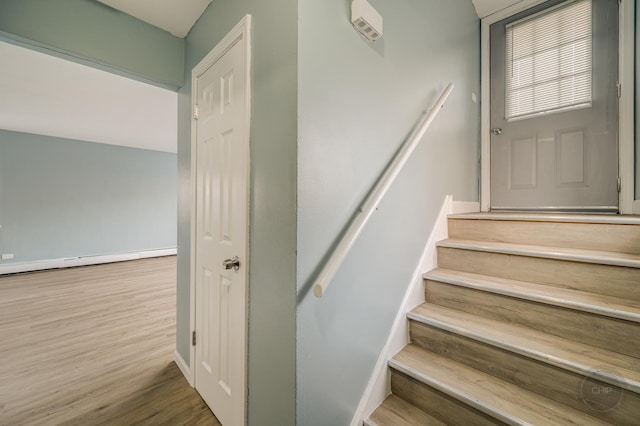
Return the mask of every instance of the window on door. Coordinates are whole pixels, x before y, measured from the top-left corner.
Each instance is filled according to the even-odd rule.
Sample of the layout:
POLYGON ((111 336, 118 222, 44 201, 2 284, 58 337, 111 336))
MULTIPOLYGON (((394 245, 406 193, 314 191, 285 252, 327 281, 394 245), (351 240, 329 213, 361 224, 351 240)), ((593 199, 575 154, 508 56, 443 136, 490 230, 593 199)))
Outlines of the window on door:
POLYGON ((572 0, 506 25, 506 92, 506 119, 510 121, 591 106, 592 92, 592 0, 572 0))

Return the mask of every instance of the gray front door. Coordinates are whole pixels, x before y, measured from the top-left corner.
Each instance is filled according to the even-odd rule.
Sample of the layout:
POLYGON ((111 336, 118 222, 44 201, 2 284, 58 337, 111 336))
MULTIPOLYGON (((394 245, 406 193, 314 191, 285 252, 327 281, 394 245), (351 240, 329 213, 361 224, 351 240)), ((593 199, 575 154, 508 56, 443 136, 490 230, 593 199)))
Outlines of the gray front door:
POLYGON ((491 25, 491 210, 586 211, 618 211, 618 0, 553 0, 491 25))

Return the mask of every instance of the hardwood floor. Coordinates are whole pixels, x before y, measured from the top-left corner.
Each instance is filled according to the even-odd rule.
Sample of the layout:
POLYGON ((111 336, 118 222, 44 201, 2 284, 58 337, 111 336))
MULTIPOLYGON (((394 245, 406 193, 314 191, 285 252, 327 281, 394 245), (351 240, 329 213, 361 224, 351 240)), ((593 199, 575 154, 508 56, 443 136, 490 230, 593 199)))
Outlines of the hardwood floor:
POLYGON ((118 263, 13 275, 0 277, 0 425, 220 425, 194 389, 190 387, 173 361, 175 342, 175 285, 176 263, 175 256, 118 263))

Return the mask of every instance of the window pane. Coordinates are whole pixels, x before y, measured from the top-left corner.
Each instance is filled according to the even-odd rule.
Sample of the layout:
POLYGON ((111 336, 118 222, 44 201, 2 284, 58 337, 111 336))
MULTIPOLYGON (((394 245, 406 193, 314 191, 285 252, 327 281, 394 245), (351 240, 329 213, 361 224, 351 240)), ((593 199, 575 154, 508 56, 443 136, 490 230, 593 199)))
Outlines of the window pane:
POLYGON ((534 115, 587 106, 591 104, 592 62, 591 58, 592 44, 591 38, 592 28, 592 0, 567 1, 559 6, 508 25, 506 29, 506 119, 523 118, 534 115))

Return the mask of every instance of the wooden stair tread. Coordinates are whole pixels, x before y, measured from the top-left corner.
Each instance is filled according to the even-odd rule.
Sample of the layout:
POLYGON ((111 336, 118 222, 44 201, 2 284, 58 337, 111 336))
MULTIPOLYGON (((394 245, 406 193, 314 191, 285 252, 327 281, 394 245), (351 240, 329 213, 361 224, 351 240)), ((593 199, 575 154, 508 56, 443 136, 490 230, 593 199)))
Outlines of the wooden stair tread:
POLYGON ((509 243, 571 248, 640 254, 640 221, 636 224, 622 223, 629 222, 628 218, 613 224, 610 220, 596 221, 574 216, 575 220, 563 218, 567 221, 537 220, 536 216, 531 220, 509 220, 513 217, 501 217, 496 215, 486 218, 462 218, 450 217, 448 221, 449 233, 449 238, 480 241, 497 241, 509 243))
POLYGON ((445 426, 446 424, 434 418, 408 402, 394 395, 389 395, 385 400, 364 423, 365 426, 445 426))
POLYGON ((609 215, 587 214, 535 213, 465 213, 463 214, 454 214, 447 217, 450 219, 476 220, 492 220, 515 221, 550 222, 573 223, 610 224, 633 225, 640 225, 640 216, 636 215, 609 215))
POLYGON ((586 376, 594 374, 603 381, 640 394, 640 362, 636 358, 538 331, 523 326, 510 324, 432 304, 424 303, 411 311, 408 315, 410 319, 512 352, 586 376), (615 377, 602 371, 603 369, 615 373, 615 377), (593 370, 597 368, 598 374, 593 370))
POLYGON ((640 268, 640 254, 636 254, 615 252, 557 247, 553 247, 496 242, 453 239, 447 239, 437 243, 438 247, 468 250, 480 251, 497 253, 509 255, 514 255, 589 263, 620 266, 632 268, 640 268))
POLYGON ((445 269, 435 269, 424 274, 423 278, 425 279, 508 296, 582 311, 640 323, 640 302, 621 298, 565 288, 495 277, 445 269))
POLYGON ((480 411, 508 424, 516 425, 533 424, 558 425, 602 425, 607 423, 579 411, 570 408, 479 371, 435 354, 411 344, 409 344, 389 362, 390 367, 467 404, 480 411))

